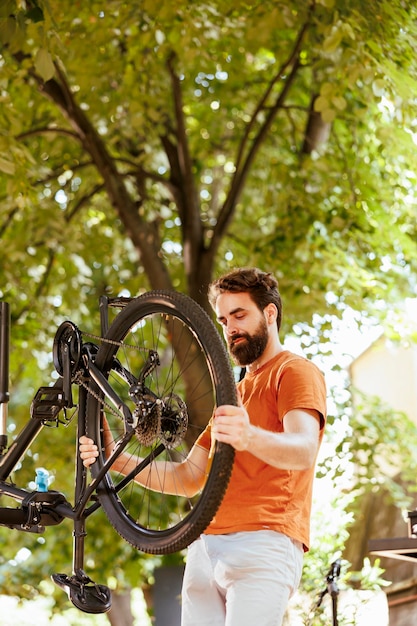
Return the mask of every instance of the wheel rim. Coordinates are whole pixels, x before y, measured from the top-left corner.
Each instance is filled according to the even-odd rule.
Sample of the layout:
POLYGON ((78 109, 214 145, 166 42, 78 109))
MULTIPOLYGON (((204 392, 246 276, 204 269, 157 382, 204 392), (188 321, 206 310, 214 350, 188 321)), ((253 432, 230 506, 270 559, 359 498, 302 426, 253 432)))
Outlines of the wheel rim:
MULTIPOLYGON (((107 349, 104 359, 108 366, 115 356, 120 364, 119 372, 115 375, 113 370, 109 372, 109 381, 128 405, 135 416, 140 418, 143 398, 151 403, 153 398, 162 401, 161 405, 155 404, 142 420, 138 418, 138 431, 128 445, 126 451, 128 455, 146 457, 162 443, 164 450, 157 458, 168 466, 171 462, 184 460, 190 448, 207 424, 212 414, 220 381, 216 379, 216 369, 209 354, 211 349, 189 329, 189 319, 161 304, 156 313, 154 301, 134 323, 129 322, 119 330, 124 339, 117 348, 111 347, 107 349), (134 374, 134 379, 139 381, 141 372, 147 369, 146 360, 153 349, 157 352, 160 364, 144 377, 146 394, 127 394, 128 387, 132 388, 132 380, 124 381, 126 370, 134 374)), ((189 542, 187 536, 191 526, 205 528, 211 518, 209 510, 200 515, 199 510, 208 507, 214 511, 219 502, 211 502, 204 489, 192 498, 164 492, 164 473, 160 468, 157 480, 161 487, 161 494, 131 481, 127 482, 123 476, 111 472, 107 478, 108 495, 104 498, 103 506, 112 517, 116 529, 130 541, 146 551, 160 553, 174 550, 189 542)), ((116 441, 122 434, 121 421, 106 409, 105 413, 116 441)), ((101 463, 105 461, 106 453, 102 452, 101 463)), ((196 471, 196 482, 200 479, 196 471)))

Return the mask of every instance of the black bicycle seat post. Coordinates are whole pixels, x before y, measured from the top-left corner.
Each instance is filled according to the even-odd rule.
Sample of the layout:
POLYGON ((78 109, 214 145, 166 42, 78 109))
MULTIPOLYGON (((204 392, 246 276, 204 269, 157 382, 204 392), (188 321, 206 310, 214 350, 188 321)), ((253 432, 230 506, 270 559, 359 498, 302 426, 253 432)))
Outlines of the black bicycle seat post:
POLYGON ((0 454, 2 454, 7 447, 7 409, 9 398, 9 354, 10 332, 10 308, 8 303, 2 301, 0 304, 0 454))

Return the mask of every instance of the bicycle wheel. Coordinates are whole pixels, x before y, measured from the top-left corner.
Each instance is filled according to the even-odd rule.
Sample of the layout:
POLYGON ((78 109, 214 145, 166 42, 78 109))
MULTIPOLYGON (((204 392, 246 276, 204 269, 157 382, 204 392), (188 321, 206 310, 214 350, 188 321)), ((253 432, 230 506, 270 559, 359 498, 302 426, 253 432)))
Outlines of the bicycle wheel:
MULTIPOLYGON (((154 554, 172 553, 185 548, 205 530, 221 503, 232 471, 234 449, 228 445, 217 442, 209 465, 205 469, 204 485, 201 471, 195 468, 195 483, 201 485, 193 496, 182 494, 181 479, 176 480, 176 470, 208 423, 215 405, 236 404, 236 388, 226 349, 214 325, 203 309, 187 296, 176 292, 153 291, 135 298, 115 317, 96 356, 95 364, 105 375, 113 389, 128 407, 137 421, 134 434, 123 452, 123 472, 108 471, 98 489, 98 497, 111 524, 124 539, 142 551, 154 554), (147 473, 146 481, 134 480, 135 469, 140 463, 147 473), (171 476, 171 487, 165 491, 169 471, 171 476), (172 488, 173 479, 177 487, 174 492, 172 488)), ((107 459, 103 437, 102 422, 105 415, 115 443, 124 433, 124 423, 107 402, 89 393, 87 431, 100 446, 98 459, 91 469, 94 477, 107 459)))

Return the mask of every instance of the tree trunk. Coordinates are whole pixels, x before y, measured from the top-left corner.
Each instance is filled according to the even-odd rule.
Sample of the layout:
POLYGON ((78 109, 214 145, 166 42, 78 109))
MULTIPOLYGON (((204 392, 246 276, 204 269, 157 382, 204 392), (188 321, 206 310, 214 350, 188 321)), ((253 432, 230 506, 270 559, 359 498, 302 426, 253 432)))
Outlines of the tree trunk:
POLYGON ((129 590, 123 593, 117 593, 112 590, 112 606, 110 610, 107 614, 108 619, 111 626, 134 626, 134 620, 131 608, 131 591, 129 590))

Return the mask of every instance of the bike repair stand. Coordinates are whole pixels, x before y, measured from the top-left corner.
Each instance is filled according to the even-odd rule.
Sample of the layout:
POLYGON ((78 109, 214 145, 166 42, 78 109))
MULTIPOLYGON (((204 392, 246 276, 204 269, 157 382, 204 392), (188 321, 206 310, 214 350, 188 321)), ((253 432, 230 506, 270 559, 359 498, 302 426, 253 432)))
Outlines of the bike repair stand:
MULTIPOLYGON (((82 515, 74 520, 73 543, 73 575, 69 576, 61 573, 51 575, 53 582, 66 592, 70 600, 75 607, 84 612, 94 614, 104 613, 110 610, 111 606, 111 591, 106 585, 98 584, 91 580, 83 570, 84 554, 84 545, 86 534, 86 517, 82 515)), ((85 476, 87 470, 83 470, 85 476)), ((81 463, 77 459, 77 464, 81 463)))
MULTIPOLYGON (((87 613, 97 614, 109 611, 111 607, 111 590, 105 585, 99 584, 90 579, 83 569, 84 559, 84 548, 86 533, 86 517, 85 506, 79 508, 74 520, 73 541, 73 575, 69 576, 61 573, 51 575, 52 581, 65 591, 73 605, 80 610, 87 613)), ((79 503, 86 488, 87 476, 87 470, 83 465, 77 446, 75 493, 75 502, 79 503)), ((66 398, 66 406, 72 406, 72 402, 70 378, 70 355, 64 350, 62 356, 63 380, 63 392, 66 398)), ((85 413, 87 397, 86 391, 81 388, 78 401, 79 409, 85 413)), ((77 432, 77 442, 84 433, 84 427, 79 425, 77 432)))
MULTIPOLYGON (((105 613, 111 608, 111 592, 107 586, 95 583, 83 572, 84 552, 84 542, 86 534, 86 511, 84 505, 74 509, 74 526, 73 575, 53 574, 51 579, 67 593, 70 600, 80 610, 89 613, 105 613)), ((44 526, 55 525, 61 522, 63 518, 58 510, 58 506, 69 506, 63 494, 49 490, 49 473, 42 467, 36 471, 36 490, 28 493, 20 508, 1 508, 2 515, 8 514, 1 523, 11 528, 17 528, 22 531, 39 533, 44 531, 44 526)), ((37 421, 49 421, 54 419, 64 406, 72 407, 71 384, 71 368, 70 341, 63 342, 62 363, 62 379, 52 387, 41 388, 35 397, 31 407, 31 416, 37 430, 37 421)), ((0 458, 7 449, 7 408, 9 400, 9 357, 10 309, 8 303, 0 301, 0 458)), ((83 466, 79 453, 77 453, 75 502, 79 502, 85 489, 88 471, 83 466)), ((86 391, 79 394, 85 412, 86 391)), ((83 433, 79 432, 78 437, 83 433)))
MULTIPOLYGON (((86 529, 86 516, 83 514, 74 520, 74 530, 73 534, 74 538, 73 551, 73 576, 67 576, 67 574, 52 574, 51 578, 57 586, 64 590, 75 607, 85 613, 105 613, 111 609, 111 590, 105 585, 100 585, 89 578, 83 569, 84 561, 84 541, 87 534, 86 529)), ((77 463, 77 472, 83 472, 83 480, 86 481, 86 476, 87 470, 81 467, 82 463, 78 454, 77 463)))
POLYGON ((338 577, 339 579, 341 568, 341 560, 337 559, 331 566, 329 571, 326 577, 326 586, 320 594, 318 601, 315 607, 316 610, 320 607, 324 597, 328 592, 332 600, 332 626, 338 626, 337 609, 337 600, 339 593, 337 582, 338 577))
POLYGON ((105 585, 99 584, 90 579, 83 569, 84 555, 84 542, 86 535, 86 521, 84 515, 79 518, 74 520, 73 543, 73 575, 69 576, 65 574, 61 573, 50 575, 53 582, 67 593, 69 599, 76 608, 86 613, 97 614, 104 613, 110 610, 111 606, 111 590, 105 585))

